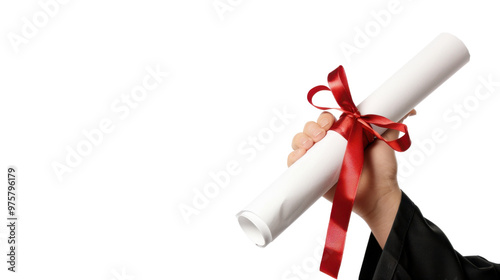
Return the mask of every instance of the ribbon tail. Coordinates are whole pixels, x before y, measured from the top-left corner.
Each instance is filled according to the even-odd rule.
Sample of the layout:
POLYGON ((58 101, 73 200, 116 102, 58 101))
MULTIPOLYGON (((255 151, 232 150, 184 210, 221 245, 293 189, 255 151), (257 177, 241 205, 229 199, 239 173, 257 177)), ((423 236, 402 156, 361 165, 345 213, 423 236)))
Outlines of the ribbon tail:
POLYGON ((357 190, 360 175, 362 171, 364 158, 363 135, 363 128, 359 123, 355 122, 350 133, 346 150, 343 161, 339 178, 335 192, 327 233, 324 251, 320 267, 321 271, 334 278, 337 279, 343 254, 347 230, 357 190))

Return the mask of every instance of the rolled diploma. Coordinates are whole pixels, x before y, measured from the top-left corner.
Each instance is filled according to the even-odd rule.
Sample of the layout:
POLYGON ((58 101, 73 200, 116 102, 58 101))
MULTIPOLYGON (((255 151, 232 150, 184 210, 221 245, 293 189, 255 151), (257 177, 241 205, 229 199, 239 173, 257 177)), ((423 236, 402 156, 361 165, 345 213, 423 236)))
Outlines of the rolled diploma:
MULTIPOLYGON (((328 131, 325 137, 317 143, 302 157, 283 173, 276 181, 245 208, 236 215, 240 225, 249 238, 259 246, 264 247, 280 234, 316 201, 326 193, 338 180, 343 159, 348 141, 335 131, 328 131)), ((470 55, 465 45, 458 38, 444 32, 438 36, 427 46, 373 93, 357 106, 361 114, 375 114, 384 116, 393 121, 398 121, 440 85, 469 61, 470 55)), ((381 135, 386 129, 379 127, 373 127, 381 135)))

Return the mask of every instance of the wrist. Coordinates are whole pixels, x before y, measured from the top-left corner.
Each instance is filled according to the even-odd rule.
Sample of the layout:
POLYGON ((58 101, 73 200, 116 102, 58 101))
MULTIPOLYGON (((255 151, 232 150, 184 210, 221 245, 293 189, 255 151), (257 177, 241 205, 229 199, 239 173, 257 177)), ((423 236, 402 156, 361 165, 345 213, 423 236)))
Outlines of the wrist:
POLYGON ((387 193, 382 196, 376 201, 376 205, 374 209, 368 214, 362 217, 370 228, 374 236, 381 247, 384 248, 386 242, 398 211, 401 200, 401 191, 398 187, 393 190, 387 193))

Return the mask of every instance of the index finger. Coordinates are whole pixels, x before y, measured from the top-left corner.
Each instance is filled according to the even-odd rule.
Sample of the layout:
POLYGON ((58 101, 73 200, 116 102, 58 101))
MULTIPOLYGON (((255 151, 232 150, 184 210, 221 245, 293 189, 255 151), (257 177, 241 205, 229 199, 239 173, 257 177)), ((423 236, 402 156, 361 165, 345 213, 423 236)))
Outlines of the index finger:
POLYGON ((327 111, 323 111, 318 118, 317 122, 320 127, 328 131, 336 120, 335 116, 329 112, 327 111))

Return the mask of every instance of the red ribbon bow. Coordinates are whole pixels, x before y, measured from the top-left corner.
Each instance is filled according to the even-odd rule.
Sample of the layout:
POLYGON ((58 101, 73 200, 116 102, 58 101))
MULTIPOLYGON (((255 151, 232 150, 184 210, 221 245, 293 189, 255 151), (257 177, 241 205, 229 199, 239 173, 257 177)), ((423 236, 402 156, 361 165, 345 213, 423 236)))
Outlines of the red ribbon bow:
POLYGON ((328 86, 316 86, 309 91, 307 98, 310 104, 321 110, 336 109, 344 112, 330 129, 340 134, 348 141, 334 198, 331 213, 323 255, 320 267, 321 271, 337 279, 343 254, 347 230, 357 190, 359 179, 362 171, 364 159, 364 148, 377 138, 383 140, 393 149, 400 152, 408 149, 411 144, 406 125, 394 122, 382 116, 373 114, 361 115, 353 102, 343 66, 340 66, 328 75, 328 86), (325 90, 331 91, 340 108, 319 107, 313 104, 312 99, 316 93, 325 90), (384 138, 372 128, 371 124, 381 127, 398 130, 405 133, 400 139, 389 141, 384 138))

